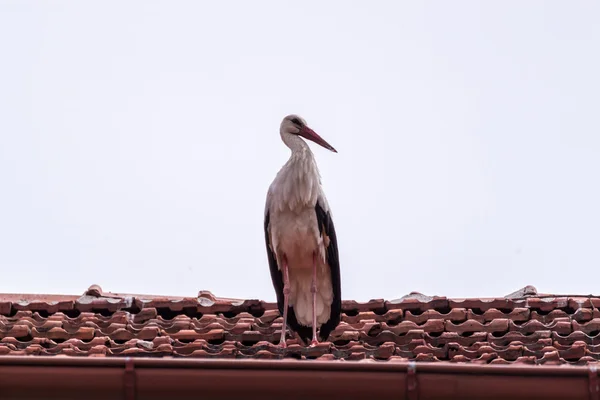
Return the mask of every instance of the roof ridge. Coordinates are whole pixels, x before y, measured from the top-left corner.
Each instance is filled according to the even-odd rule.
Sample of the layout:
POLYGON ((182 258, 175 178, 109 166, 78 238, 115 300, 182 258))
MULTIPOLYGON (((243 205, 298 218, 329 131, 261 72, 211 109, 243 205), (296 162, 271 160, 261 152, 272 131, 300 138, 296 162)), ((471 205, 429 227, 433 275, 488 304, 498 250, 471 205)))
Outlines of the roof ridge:
MULTIPOLYGON (((136 298, 146 300, 161 299, 175 301, 180 301, 188 299, 203 299, 215 303, 242 303, 246 301, 256 301, 268 304, 274 303, 256 298, 241 298, 221 297, 215 296, 210 290, 200 290, 196 296, 164 295, 133 293, 121 293, 105 292, 98 284, 93 284, 81 295, 30 293, 0 293, 0 301, 23 302, 74 301, 84 296, 100 298, 110 298, 117 299, 136 298)), ((426 303, 436 300, 446 300, 455 302, 474 301, 490 302, 496 300, 513 300, 559 298, 600 298, 600 295, 586 294, 564 294, 538 293, 536 288, 530 284, 505 296, 487 297, 460 297, 432 296, 414 291, 397 299, 371 299, 367 301, 343 300, 348 305, 355 303, 359 305, 381 303, 397 304, 407 302, 417 302, 426 303)))

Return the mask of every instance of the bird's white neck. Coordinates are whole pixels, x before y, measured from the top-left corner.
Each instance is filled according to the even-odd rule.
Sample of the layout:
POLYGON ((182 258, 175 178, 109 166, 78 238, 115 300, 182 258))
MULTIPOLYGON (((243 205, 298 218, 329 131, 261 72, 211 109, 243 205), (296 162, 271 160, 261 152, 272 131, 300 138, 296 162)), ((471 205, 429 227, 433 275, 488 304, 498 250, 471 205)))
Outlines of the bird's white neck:
POLYGON ((285 132, 281 132, 281 137, 283 141, 286 145, 292 152, 292 157, 296 156, 301 156, 307 153, 312 157, 312 153, 308 145, 302 138, 297 135, 285 132))
POLYGON ((281 207, 293 210, 307 206, 313 206, 317 199, 320 188, 320 175, 314 156, 307 143, 301 138, 296 135, 285 133, 281 133, 282 139, 287 146, 291 149, 292 153, 289 159, 279 172, 274 183, 278 190, 273 195, 279 197, 276 203, 281 207))
POLYGON ((283 132, 281 136, 285 144, 290 148, 291 152, 290 158, 286 164, 286 165, 299 164, 294 167, 299 169, 305 174, 309 174, 319 176, 319 173, 314 155, 309 146, 302 138, 297 135, 283 132))

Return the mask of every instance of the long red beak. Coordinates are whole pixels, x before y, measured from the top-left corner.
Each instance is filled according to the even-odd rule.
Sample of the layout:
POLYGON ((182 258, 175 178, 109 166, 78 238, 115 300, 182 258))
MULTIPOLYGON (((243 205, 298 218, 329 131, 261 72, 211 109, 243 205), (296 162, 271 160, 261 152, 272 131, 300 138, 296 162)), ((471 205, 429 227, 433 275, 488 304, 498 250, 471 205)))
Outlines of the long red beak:
POLYGON ((306 126, 303 126, 300 130, 298 134, 298 135, 303 137, 314 142, 331 151, 337 153, 337 150, 334 148, 322 138, 315 132, 311 129, 306 126))

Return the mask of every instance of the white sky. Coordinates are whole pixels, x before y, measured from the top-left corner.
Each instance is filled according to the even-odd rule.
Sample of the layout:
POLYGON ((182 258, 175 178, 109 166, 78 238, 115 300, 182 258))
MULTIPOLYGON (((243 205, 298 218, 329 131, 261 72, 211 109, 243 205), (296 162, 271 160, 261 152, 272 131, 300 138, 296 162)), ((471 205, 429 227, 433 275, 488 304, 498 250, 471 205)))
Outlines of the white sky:
POLYGON ((398 298, 412 291, 449 296, 503 296, 530 283, 545 292, 597 294, 600 271, 600 76, 600 3, 592 1, 401 2, 317 1, 100 1, 0 1, 0 292, 81 293, 94 282, 107 291, 195 296, 203 288, 218 296, 274 299, 264 243, 263 212, 267 187, 290 154, 277 133, 281 117, 296 112, 339 151, 337 155, 312 144, 339 235, 343 299, 398 298))

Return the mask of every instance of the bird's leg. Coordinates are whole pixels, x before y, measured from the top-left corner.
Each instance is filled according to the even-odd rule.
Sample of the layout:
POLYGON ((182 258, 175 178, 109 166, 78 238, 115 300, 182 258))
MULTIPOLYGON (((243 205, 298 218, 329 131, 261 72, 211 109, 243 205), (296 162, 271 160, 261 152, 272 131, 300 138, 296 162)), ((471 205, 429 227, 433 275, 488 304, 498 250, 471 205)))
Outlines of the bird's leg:
POLYGON ((317 255, 315 251, 313 254, 313 274, 311 288, 312 295, 313 299, 312 303, 313 315, 312 325, 313 333, 313 338, 311 344, 311 346, 318 344, 317 335, 316 330, 317 323, 316 308, 317 286, 317 255))
POLYGON ((280 344, 283 348, 287 348, 286 341, 287 320, 288 308, 288 298, 290 293, 289 282, 289 277, 287 257, 284 254, 283 261, 283 274, 284 286, 283 291, 284 297, 283 324, 281 330, 281 335, 280 344))

